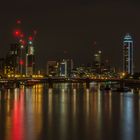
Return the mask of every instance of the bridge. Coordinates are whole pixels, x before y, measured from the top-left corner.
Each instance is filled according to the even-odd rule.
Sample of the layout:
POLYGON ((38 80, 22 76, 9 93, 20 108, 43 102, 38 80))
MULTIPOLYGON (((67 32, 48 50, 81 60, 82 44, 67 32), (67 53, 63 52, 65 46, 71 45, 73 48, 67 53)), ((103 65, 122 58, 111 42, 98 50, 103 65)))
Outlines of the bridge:
POLYGON ((129 85, 129 86, 134 85, 140 86, 140 80, 130 79, 126 79, 110 78, 95 78, 97 79, 93 78, 67 78, 59 77, 55 77, 47 78, 49 77, 37 78, 39 77, 35 78, 25 77, 22 77, 18 78, 6 78, 0 79, 0 85, 9 84, 14 85, 12 84, 18 85, 22 85, 20 84, 27 85, 34 85, 40 83, 49 83, 49 85, 53 85, 55 83, 86 83, 87 87, 89 87, 89 84, 92 82, 104 82, 112 84, 129 85))
POLYGON ((140 80, 132 79, 128 79, 112 78, 70 78, 56 77, 58 78, 54 77, 48 78, 49 77, 37 78, 39 77, 35 78, 25 77, 21 77, 19 78, 6 78, 0 79, 0 83, 7 82, 23 82, 30 81, 44 83, 52 82, 55 83, 59 83, 63 82, 66 83, 64 82, 71 83, 83 83, 90 82, 88 83, 93 82, 110 82, 108 81, 113 82, 122 82, 122 81, 126 83, 133 83, 140 84, 140 80))

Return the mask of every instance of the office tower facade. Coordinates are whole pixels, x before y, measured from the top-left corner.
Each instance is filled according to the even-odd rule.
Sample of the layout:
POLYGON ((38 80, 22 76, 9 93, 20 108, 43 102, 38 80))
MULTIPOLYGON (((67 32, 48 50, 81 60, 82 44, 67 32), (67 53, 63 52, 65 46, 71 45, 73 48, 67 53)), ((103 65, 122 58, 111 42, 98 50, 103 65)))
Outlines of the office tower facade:
POLYGON ((35 60, 34 49, 33 42, 31 41, 29 41, 26 49, 26 69, 25 67, 26 71, 26 76, 30 76, 34 74, 35 70, 35 60))
POLYGON ((60 72, 60 76, 65 77, 69 77, 71 74, 73 67, 73 60, 71 59, 64 59, 60 62, 59 66, 60 72))
POLYGON ((59 63, 56 61, 48 61, 47 64, 47 75, 50 76, 58 76, 59 68, 58 70, 59 66, 59 63))
POLYGON ((11 44, 10 47, 10 49, 6 57, 5 62, 4 70, 4 74, 19 74, 20 65, 19 67, 20 64, 19 63, 20 58, 19 53, 20 55, 19 50, 20 52, 19 48, 19 44, 11 44))
POLYGON ((96 73, 100 73, 101 71, 101 54, 102 52, 101 51, 97 51, 94 55, 94 64, 93 65, 96 73))
POLYGON ((4 67, 5 59, 4 58, 0 58, 0 78, 3 74, 4 76, 4 67))
POLYGON ((133 58, 133 40, 130 34, 126 34, 123 41, 123 72, 127 73, 128 74, 133 74, 134 73, 133 58))
POLYGON ((25 72, 25 52, 24 45, 20 44, 19 45, 19 72, 20 74, 24 74, 25 72))
POLYGON ((94 62, 96 66, 100 66, 101 64, 101 51, 98 51, 98 52, 94 54, 94 62))

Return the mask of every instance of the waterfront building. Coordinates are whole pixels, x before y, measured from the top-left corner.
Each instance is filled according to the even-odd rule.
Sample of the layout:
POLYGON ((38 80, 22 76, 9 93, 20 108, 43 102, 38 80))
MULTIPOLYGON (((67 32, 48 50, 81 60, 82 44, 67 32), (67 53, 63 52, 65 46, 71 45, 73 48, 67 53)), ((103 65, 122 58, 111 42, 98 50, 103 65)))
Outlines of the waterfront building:
POLYGON ((123 40, 123 72, 124 72, 128 74, 133 74, 134 73, 133 58, 133 40, 130 34, 126 34, 123 40))
POLYGON ((26 69, 25 67, 26 71, 26 76, 30 76, 34 74, 35 70, 35 60, 34 47, 33 43, 30 39, 28 42, 28 44, 26 50, 26 69))
POLYGON ((102 64, 101 60, 101 56, 102 52, 100 51, 96 51, 98 52, 94 54, 94 60, 93 67, 95 72, 97 73, 101 73, 101 64, 102 64))
POLYGON ((56 61, 55 61, 51 60, 53 61, 48 61, 47 64, 47 75, 50 76, 58 76, 59 68, 58 70, 59 66, 59 63, 56 61))
POLYGON ((25 46, 23 44, 19 43, 19 72, 20 74, 24 74, 25 72, 25 46))
POLYGON ((59 64, 60 76, 65 77, 69 77, 71 74, 73 67, 73 60, 71 59, 63 59, 59 64))
POLYGON ((3 76, 4 74, 4 65, 5 59, 4 58, 0 58, 0 76, 3 76))
POLYGON ((11 44, 10 47, 10 49, 6 57, 5 61, 4 70, 4 74, 7 74, 5 75, 10 74, 15 74, 19 73, 19 62, 20 58, 19 53, 19 45, 15 43, 16 44, 11 44))

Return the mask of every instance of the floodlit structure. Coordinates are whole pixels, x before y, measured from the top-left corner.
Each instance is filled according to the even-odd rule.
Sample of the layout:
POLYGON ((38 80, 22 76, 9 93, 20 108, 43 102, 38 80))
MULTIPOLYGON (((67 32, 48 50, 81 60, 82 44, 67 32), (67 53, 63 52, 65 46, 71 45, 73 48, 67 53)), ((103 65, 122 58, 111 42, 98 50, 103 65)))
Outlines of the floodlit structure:
POLYGON ((33 43, 30 39, 27 46, 26 55, 26 76, 30 76, 34 74, 35 64, 34 48, 33 43))
POLYGON ((123 40, 123 72, 124 72, 128 74, 133 74, 134 73, 133 58, 133 40, 130 34, 126 34, 123 40))
POLYGON ((48 61, 47 64, 47 75, 50 76, 58 76, 58 70, 59 72, 58 67, 59 65, 57 61, 56 61, 50 60, 52 61, 48 61))
POLYGON ((73 60, 71 59, 64 59, 60 62, 59 66, 60 70, 60 76, 65 77, 69 77, 71 74, 71 72, 73 68, 73 60))
POLYGON ((94 69, 96 70, 93 70, 97 73, 101 73, 101 56, 102 52, 100 51, 96 51, 98 52, 94 54, 94 69))
POLYGON ((4 70, 4 74, 17 74, 18 73, 19 75, 20 71, 20 64, 19 63, 20 57, 19 50, 20 52, 19 48, 19 44, 15 43, 16 44, 11 44, 10 47, 10 49, 6 57, 5 62, 4 70))

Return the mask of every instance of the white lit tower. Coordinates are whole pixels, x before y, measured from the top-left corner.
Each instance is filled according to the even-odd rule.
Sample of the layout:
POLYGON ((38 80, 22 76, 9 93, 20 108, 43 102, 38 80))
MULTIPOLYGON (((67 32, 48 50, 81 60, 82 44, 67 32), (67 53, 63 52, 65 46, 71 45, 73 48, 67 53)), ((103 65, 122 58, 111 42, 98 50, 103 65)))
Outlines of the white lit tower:
POLYGON ((35 68, 35 54, 33 41, 34 39, 31 35, 28 40, 27 48, 26 49, 26 76, 30 76, 34 74, 35 68))
POLYGON ((123 41, 123 72, 124 72, 128 74, 133 74, 134 70, 133 61, 133 40, 130 34, 126 34, 123 41))

